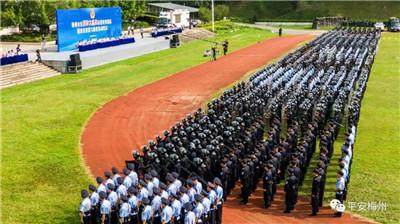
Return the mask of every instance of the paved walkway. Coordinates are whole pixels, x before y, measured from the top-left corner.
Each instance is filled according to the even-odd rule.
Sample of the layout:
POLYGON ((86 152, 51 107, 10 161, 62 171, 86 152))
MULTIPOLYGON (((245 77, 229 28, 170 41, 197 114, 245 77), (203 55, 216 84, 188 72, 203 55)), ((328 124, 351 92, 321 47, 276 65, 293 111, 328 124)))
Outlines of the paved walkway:
MULTIPOLYGON (((317 36, 329 31, 323 30, 306 30, 288 29, 284 28, 283 30, 283 34, 296 35, 305 35, 305 34, 309 35, 313 35, 317 36)), ((275 33, 278 33, 279 28, 274 27, 263 23, 247 24, 249 23, 236 23, 239 25, 263 29, 270 30, 275 33)))

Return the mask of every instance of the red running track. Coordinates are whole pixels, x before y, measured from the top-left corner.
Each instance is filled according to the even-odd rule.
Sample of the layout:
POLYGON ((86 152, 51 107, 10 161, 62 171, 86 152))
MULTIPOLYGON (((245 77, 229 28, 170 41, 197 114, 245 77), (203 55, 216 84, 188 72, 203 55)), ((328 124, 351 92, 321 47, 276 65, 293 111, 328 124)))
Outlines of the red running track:
MULTIPOLYGON (((309 35, 297 35, 266 40, 224 56, 213 62, 207 62, 150 84, 134 90, 107 103, 102 107, 91 117, 86 126, 81 137, 81 142, 85 161, 93 175, 102 175, 105 170, 109 170, 112 166, 123 167, 125 160, 132 160, 132 150, 138 149, 163 131, 182 119, 185 115, 197 109, 218 90, 240 79, 248 72, 264 65, 294 48, 300 43, 313 38, 309 35)), ((300 217, 283 216, 281 212, 273 212, 253 206, 250 210, 237 204, 237 200, 232 198, 225 203, 223 223, 264 223, 277 222, 292 223, 302 222, 300 217)), ((305 222, 313 222, 308 220, 305 222)))

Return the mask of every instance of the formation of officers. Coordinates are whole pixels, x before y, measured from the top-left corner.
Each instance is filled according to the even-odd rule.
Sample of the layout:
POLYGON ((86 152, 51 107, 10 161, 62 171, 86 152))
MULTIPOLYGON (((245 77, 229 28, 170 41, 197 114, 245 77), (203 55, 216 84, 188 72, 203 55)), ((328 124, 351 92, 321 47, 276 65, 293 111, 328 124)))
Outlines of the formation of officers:
POLYGON ((323 35, 278 62, 258 72, 250 78, 249 82, 242 82, 227 91, 207 105, 207 114, 200 109, 184 118, 147 145, 141 148, 141 153, 135 150, 133 154, 134 160, 126 161, 126 166, 121 172, 116 168, 105 172, 103 177, 96 177, 97 186, 89 185, 89 190, 82 190, 82 199, 80 213, 82 223, 185 223, 222 223, 222 207, 232 189, 240 182, 241 196, 241 203, 246 204, 261 180, 264 192, 264 205, 267 209, 274 199, 279 183, 284 182, 285 200, 285 212, 291 212, 297 203, 298 191, 304 180, 307 170, 317 146, 317 138, 319 138, 319 156, 314 173, 311 202, 313 215, 317 214, 318 208, 322 206, 327 168, 333 153, 333 143, 338 135, 347 103, 347 99, 351 98, 350 113, 348 124, 352 127, 348 134, 348 147, 343 149, 343 173, 344 186, 339 184, 336 193, 345 195, 345 189, 349 179, 352 151, 350 147, 354 142, 360 103, 369 71, 368 61, 372 62, 378 37, 372 30, 360 29, 338 29, 323 35), (356 64, 361 60, 362 65, 356 64))
POLYGON ((143 179, 139 177, 132 163, 123 169, 124 176, 119 175, 118 169, 114 166, 111 172, 107 171, 104 173, 105 179, 101 177, 96 178, 97 186, 89 185, 89 191, 85 190, 81 191, 82 201, 80 208, 82 223, 125 223, 123 224, 133 223, 221 223, 223 190, 221 186, 221 182, 217 177, 212 182, 208 182, 205 190, 195 175, 183 182, 179 179, 179 175, 176 172, 168 173, 165 179, 166 183, 160 181, 160 175, 154 170, 145 174, 143 179))

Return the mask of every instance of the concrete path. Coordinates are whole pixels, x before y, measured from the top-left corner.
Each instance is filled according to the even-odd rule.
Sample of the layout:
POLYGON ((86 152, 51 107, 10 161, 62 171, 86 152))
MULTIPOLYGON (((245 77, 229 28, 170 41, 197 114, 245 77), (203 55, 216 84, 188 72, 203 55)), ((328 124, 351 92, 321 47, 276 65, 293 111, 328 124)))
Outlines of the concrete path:
MULTIPOLYGON (((323 30, 306 30, 288 29, 284 28, 283 30, 283 34, 296 35, 300 35, 305 34, 318 36, 329 31, 323 30)), ((274 27, 266 24, 264 23, 257 23, 253 24, 243 23, 235 23, 242 26, 246 26, 255 28, 259 28, 263 29, 270 30, 275 33, 278 33, 279 28, 274 27)))
MULTIPOLYGON (((148 37, 141 39, 141 37, 135 35, 136 42, 132 44, 129 44, 112 47, 90 51, 80 52, 80 57, 82 61, 82 65, 83 69, 86 69, 109 63, 126 59, 139 56, 153 52, 163 50, 169 48, 169 40, 167 40, 163 37, 156 38, 148 37)), ((42 52, 42 60, 69 60, 69 55, 75 53, 79 53, 74 51, 69 51, 65 52, 42 52)))

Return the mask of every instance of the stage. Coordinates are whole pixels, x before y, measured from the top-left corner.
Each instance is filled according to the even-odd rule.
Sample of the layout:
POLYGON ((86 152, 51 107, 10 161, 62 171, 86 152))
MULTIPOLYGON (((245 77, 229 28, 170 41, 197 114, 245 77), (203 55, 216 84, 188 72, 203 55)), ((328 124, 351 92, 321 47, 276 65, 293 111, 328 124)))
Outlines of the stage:
POLYGON ((147 36, 141 40, 141 37, 135 35, 136 42, 134 43, 105 48, 82 52, 75 51, 57 52, 42 52, 41 54, 43 62, 48 65, 54 67, 58 70, 62 72, 62 67, 66 66, 66 64, 70 59, 71 54, 79 53, 82 64, 82 69, 86 69, 109 63, 118 61, 130 58, 135 57, 169 48, 169 40, 167 40, 163 37, 153 38, 147 36))

